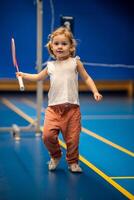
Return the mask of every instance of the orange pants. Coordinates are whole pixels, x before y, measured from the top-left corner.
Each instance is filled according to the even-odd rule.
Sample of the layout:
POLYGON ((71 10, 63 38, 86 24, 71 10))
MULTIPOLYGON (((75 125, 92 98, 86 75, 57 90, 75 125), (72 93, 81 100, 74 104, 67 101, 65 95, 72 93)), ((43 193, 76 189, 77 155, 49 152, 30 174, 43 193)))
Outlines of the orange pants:
POLYGON ((62 135, 67 147, 66 159, 68 163, 68 164, 77 163, 78 163, 79 153, 78 147, 79 143, 79 139, 81 128, 81 115, 79 106, 77 105, 70 104, 66 103, 67 104, 63 104, 54 106, 50 106, 46 109, 43 136, 44 143, 46 146, 49 152, 51 157, 56 158, 60 158, 62 153, 61 154, 61 150, 58 139, 59 132, 61 131, 62 135))

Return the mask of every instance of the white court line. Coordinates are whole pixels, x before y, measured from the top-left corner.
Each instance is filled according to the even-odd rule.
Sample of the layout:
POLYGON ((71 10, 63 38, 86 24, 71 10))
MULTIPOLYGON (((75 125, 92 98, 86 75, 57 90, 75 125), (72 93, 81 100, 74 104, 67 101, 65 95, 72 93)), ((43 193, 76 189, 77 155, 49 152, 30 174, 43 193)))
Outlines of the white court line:
POLYGON ((134 119, 134 115, 82 115, 82 120, 105 120, 103 119, 108 120, 112 120, 110 119, 114 120, 115 118, 115 120, 119 119, 117 120, 124 119, 134 119))
MULTIPOLYGON (((106 119, 104 120, 119 119, 134 119, 134 115, 82 115, 82 120, 102 120, 106 119)), ((36 108, 36 103, 32 102, 32 101, 25 98, 21 98, 22 102, 24 102, 30 106, 34 108, 36 108)), ((42 113, 44 114, 45 113, 45 109, 46 108, 42 107, 41 112, 42 113)))
MULTIPOLYGON (((82 126, 82 131, 87 134, 105 143, 125 153, 126 153, 131 156, 134 156, 134 153, 122 147, 121 146, 114 143, 100 136, 93 132, 92 132, 89 130, 83 127, 82 126)), ((36 104, 30 100, 25 99, 27 98, 23 98, 21 99, 22 101, 23 102, 34 108, 36 108, 36 104)))

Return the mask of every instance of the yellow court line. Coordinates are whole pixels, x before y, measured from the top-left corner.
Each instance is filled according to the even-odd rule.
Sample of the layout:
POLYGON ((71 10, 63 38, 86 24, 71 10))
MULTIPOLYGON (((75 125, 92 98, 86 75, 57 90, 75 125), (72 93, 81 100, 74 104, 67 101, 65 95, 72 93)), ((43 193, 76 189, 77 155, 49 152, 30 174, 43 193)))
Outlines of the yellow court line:
MULTIPOLYGON (((103 172, 87 160, 82 156, 80 155, 79 157, 80 161, 84 163, 84 164, 90 168, 98 174, 109 183, 119 191, 125 196, 129 199, 132 200, 134 200, 134 195, 133 195, 117 183, 108 176, 103 172)), ((34 120, 18 108, 12 103, 8 100, 4 98, 2 98, 2 102, 12 110, 22 117, 29 122, 32 123, 34 122, 34 120)), ((60 140, 59 141, 61 146, 66 149, 66 147, 65 143, 60 140)), ((40 128, 43 129, 43 128, 44 127, 40 128)))
MULTIPOLYGON (((123 147, 121 147, 121 146, 116 144, 112 142, 107 139, 103 138, 105 137, 100 136, 97 134, 83 127, 82 126, 82 131, 87 134, 105 143, 123 152, 124 153, 125 153, 133 157, 134 157, 134 153, 130 151, 123 147)), ((36 108, 36 104, 31 101, 24 98, 23 98, 25 103, 29 104, 28 105, 33 107, 36 108)))
POLYGON ((97 133, 92 132, 89 130, 83 127, 82 128, 82 132, 83 132, 101 141, 119 150, 133 157, 134 157, 134 153, 122 147, 121 146, 114 143, 108 140, 103 137, 96 134, 97 133))
MULTIPOLYGON (((125 189, 120 185, 113 180, 112 179, 112 178, 108 176, 94 165, 83 157, 83 156, 80 155, 79 158, 80 161, 83 162, 83 163, 94 171, 109 183, 119 191, 130 200, 134 200, 134 195, 133 195, 125 189)), ((66 147, 65 143, 60 140, 59 141, 61 146, 66 149, 66 147)))
POLYGON ((134 179, 134 176, 122 176, 118 177, 120 176, 117 176, 113 177, 109 177, 112 179, 134 179))

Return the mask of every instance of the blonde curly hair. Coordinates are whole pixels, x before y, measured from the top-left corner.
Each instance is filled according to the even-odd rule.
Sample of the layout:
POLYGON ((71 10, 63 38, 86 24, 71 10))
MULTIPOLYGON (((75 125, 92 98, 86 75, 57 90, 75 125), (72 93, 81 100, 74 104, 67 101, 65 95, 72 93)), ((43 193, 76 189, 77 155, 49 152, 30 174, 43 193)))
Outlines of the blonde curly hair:
POLYGON ((68 28, 64 27, 60 27, 58 28, 54 31, 53 32, 53 33, 49 35, 49 40, 47 44, 46 45, 47 48, 50 54, 54 59, 55 57, 55 56, 53 52, 52 47, 53 38, 58 35, 64 34, 66 38, 67 37, 69 40, 71 45, 70 52, 70 56, 73 57, 75 56, 76 48, 76 40, 74 38, 72 33, 68 28))

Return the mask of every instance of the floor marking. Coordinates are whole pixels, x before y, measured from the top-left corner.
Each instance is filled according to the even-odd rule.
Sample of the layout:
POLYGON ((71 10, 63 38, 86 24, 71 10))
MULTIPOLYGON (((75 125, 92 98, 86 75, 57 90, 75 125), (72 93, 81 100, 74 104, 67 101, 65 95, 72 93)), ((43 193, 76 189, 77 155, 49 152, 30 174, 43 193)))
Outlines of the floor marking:
POLYGON ((109 177, 112 179, 134 179, 134 176, 116 176, 114 177, 109 177))
POLYGON ((87 129, 83 127, 82 128, 82 132, 83 132, 101 141, 121 151, 122 151, 122 152, 127 154, 133 157, 134 157, 134 153, 122 147, 121 146, 114 143, 108 140, 103 137, 96 134, 97 133, 92 132, 87 129))
MULTIPOLYGON (((21 98, 21 101, 25 103, 31 107, 36 108, 37 108, 35 103, 32 101, 25 98, 21 98)), ((41 109, 41 113, 43 113, 44 115, 45 111, 45 108, 42 107, 41 109)))
POLYGON ((108 120, 117 120, 117 119, 119 120, 126 119, 124 120, 129 119, 134 119, 134 115, 91 115, 93 116, 89 115, 82 115, 82 120, 105 120, 103 119, 108 120))
POLYGON ((1 100, 3 104, 4 104, 9 108, 15 112, 26 120, 32 124, 36 123, 35 122, 35 120, 34 120, 26 114, 20 109, 8 100, 6 98, 2 98, 1 100))
MULTIPOLYGON (((82 131, 87 134, 105 143, 123 152, 124 153, 125 153, 133 157, 134 157, 134 153, 130 151, 123 147, 120 147, 122 146, 116 144, 112 142, 107 139, 103 138, 105 137, 100 136, 97 134, 83 127, 82 126, 82 131)), ((32 108, 36 108, 36 104, 33 102, 24 98, 23 97, 23 101, 26 103, 28 103, 28 105, 34 107, 32 108)), ((43 113, 44 112, 44 108, 42 108, 43 113)))
MULTIPOLYGON (((120 185, 113 180, 112 179, 112 178, 108 176, 103 172, 87 160, 82 156, 80 154, 79 158, 82 163, 83 161, 83 163, 94 171, 109 183, 113 186, 125 196, 129 199, 132 200, 134 200, 134 195, 133 195, 125 189, 120 185)), ((17 113, 17 114, 21 116, 26 120, 31 123, 32 122, 34 122, 34 120, 22 111, 16 106, 8 100, 4 98, 2 98, 2 102, 6 105, 12 110, 17 113)), ((65 143, 60 140, 59 141, 61 146, 66 149, 66 147, 65 143)))
MULTIPOLYGON (((82 120, 102 120, 106 119, 105 120, 117 119, 121 120, 119 119, 134 119, 134 115, 130 115, 131 114, 127 115, 82 115, 82 120)), ((36 108, 36 104, 32 101, 28 99, 24 98, 21 98, 22 102, 24 102, 28 105, 34 108, 36 108)), ((42 107, 41 112, 44 113, 45 109, 45 108, 42 107)))
MULTIPOLYGON (((133 195, 125 189, 120 185, 113 180, 112 179, 112 178, 108 176, 94 165, 83 157, 83 156, 80 155, 79 158, 80 161, 83 162, 83 163, 94 171, 109 183, 115 188, 119 191, 125 196, 129 199, 132 200, 134 200, 134 195, 133 195)), ((66 145, 65 144, 63 141, 59 140, 61 146, 66 149, 66 145)))

